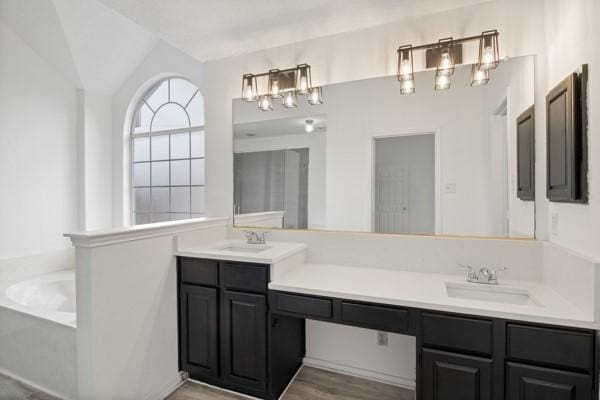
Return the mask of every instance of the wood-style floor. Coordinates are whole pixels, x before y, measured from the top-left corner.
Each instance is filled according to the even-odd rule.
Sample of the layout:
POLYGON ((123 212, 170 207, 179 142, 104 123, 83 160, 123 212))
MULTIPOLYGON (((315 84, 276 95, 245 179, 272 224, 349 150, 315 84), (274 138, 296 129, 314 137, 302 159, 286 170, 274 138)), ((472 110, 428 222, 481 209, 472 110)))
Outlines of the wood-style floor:
MULTIPOLYGON (((289 387, 282 400, 410 400, 414 400, 414 391, 368 380, 304 366, 289 387)), ((242 400, 247 398, 188 381, 167 398, 167 400, 242 400)))
POLYGON ((0 400, 58 400, 56 398, 38 390, 6 376, 0 374, 0 400))

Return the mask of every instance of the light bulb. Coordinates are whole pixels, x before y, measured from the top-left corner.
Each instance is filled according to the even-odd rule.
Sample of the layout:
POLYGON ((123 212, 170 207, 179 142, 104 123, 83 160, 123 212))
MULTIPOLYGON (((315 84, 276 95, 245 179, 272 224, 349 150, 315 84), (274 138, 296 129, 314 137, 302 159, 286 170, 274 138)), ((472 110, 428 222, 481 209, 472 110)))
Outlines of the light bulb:
POLYGON ((307 120, 306 119, 304 128, 306 133, 311 133, 313 132, 315 128, 314 125, 314 121, 312 120, 307 120))
POLYGON ((409 94, 414 93, 415 89, 414 82, 414 80, 406 80, 401 82, 401 94, 409 94))
POLYGON ((450 85, 450 79, 448 75, 439 75, 436 77, 435 88, 437 90, 445 90, 449 89, 450 85))
POLYGON ((471 86, 478 86, 485 85, 488 83, 489 79, 489 72, 490 71, 481 69, 478 65, 474 65, 473 67, 472 78, 471 86))
POLYGON ((260 97, 258 103, 258 108, 262 111, 269 111, 273 110, 273 105, 271 100, 270 97, 265 95, 260 97))
POLYGON ((490 46, 484 48, 482 55, 482 63, 481 68, 485 69, 489 69, 492 65, 494 61, 494 55, 493 48, 490 46))
POLYGON ((321 96, 321 88, 319 87, 314 87, 310 90, 308 98, 308 103, 312 105, 318 105, 323 103, 321 96))
POLYGON ((296 95, 294 91, 289 91, 287 92, 286 92, 283 99, 283 103, 284 107, 289 108, 293 108, 297 107, 296 100, 296 95))
POLYGON ((452 68, 452 63, 448 52, 444 52, 441 56, 440 68, 439 66, 440 73, 448 74, 450 71, 451 66, 452 68))
POLYGON ((401 76, 403 79, 409 77, 412 71, 411 66, 411 64, 409 60, 406 59, 402 61, 401 72, 401 76))
POLYGON ((278 97, 279 95, 279 86, 277 81, 275 81, 272 83, 271 94, 273 97, 278 97))
POLYGON ((303 75, 300 79, 300 85, 299 90, 303 92, 304 92, 308 89, 308 85, 307 78, 304 76, 303 75))

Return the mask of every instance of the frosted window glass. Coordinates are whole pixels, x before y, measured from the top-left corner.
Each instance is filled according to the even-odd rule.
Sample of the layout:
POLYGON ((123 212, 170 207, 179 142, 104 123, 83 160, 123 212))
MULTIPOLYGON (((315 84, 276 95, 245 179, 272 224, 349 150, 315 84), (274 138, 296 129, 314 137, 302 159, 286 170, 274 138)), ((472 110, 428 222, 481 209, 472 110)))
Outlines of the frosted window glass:
POLYGON ((204 105, 203 96, 198 91, 194 97, 186 108, 190 118, 190 122, 192 126, 204 126, 204 105))
POLYGON ((190 187, 171 187, 171 212, 190 212, 190 187))
POLYGON ((138 225, 142 224, 146 224, 151 222, 151 214, 147 213, 134 213, 134 224, 138 225))
POLYGON ((192 132, 191 135, 191 158, 204 157, 205 155, 205 136, 204 132, 192 132))
POLYGON ((134 211, 139 212, 145 212, 150 211, 150 188, 139 188, 134 190, 134 211))
POLYGON ((143 162, 145 163, 137 163, 133 164, 133 183, 134 187, 146 186, 150 186, 150 163, 143 162))
POLYGON ((169 212, 169 194, 170 188, 151 188, 152 208, 152 212, 169 212))
POLYGON ((161 107, 155 114, 151 127, 152 132, 156 131, 181 128, 191 126, 186 111, 180 106, 176 104, 170 103, 161 107))
POLYGON ((183 160, 181 161, 171 161, 171 185, 175 186, 180 185, 190 185, 190 160, 183 160))
POLYGON ((201 214, 205 213, 205 187, 191 187, 191 213, 197 213, 201 214))
POLYGON ((184 133, 180 134, 171 134, 171 159, 189 158, 190 150, 190 137, 189 133, 184 133))
POLYGON ((152 186, 169 186, 169 164, 168 160, 163 162, 153 162, 151 169, 152 182, 152 186))
POLYGON ((204 171, 205 159, 195 159, 191 161, 191 185, 204 185, 205 181, 204 176, 204 171))
POLYGON ((168 80, 166 80, 154 87, 146 94, 145 99, 151 108, 155 111, 163 104, 169 102, 168 91, 168 80))
POLYGON ((151 139, 151 160, 165 160, 169 159, 169 135, 162 135, 160 136, 153 136, 151 139))
POLYGON ((135 119, 135 125, 134 132, 136 133, 145 132, 149 132, 151 123, 154 112, 143 102, 141 106, 138 110, 135 119))
POLYGON ((184 79, 175 78, 177 79, 171 79, 170 88, 170 101, 175 102, 179 104, 184 107, 188 104, 197 90, 196 86, 184 79))
POLYGON ((152 222, 163 222, 170 221, 171 219, 171 214, 169 213, 153 213, 152 216, 152 222))
POLYGON ((150 157, 150 140, 147 136, 143 138, 138 138, 134 139, 133 143, 134 149, 134 161, 138 162, 139 161, 149 161, 150 157))

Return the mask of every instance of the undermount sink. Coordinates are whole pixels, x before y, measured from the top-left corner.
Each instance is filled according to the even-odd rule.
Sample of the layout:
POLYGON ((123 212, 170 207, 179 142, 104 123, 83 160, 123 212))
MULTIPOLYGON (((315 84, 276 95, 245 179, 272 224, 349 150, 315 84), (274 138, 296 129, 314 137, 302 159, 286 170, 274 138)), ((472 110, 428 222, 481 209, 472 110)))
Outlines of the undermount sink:
POLYGON ((448 296, 452 298, 459 298, 464 299, 509 304, 513 305, 534 306, 541 306, 535 299, 531 297, 528 290, 524 288, 491 285, 487 285, 472 283, 466 283, 446 282, 446 288, 448 296))
POLYGON ((258 244, 232 244, 225 247, 219 249, 219 250, 232 252, 247 253, 258 253, 262 252, 271 248, 271 246, 262 245, 258 244))

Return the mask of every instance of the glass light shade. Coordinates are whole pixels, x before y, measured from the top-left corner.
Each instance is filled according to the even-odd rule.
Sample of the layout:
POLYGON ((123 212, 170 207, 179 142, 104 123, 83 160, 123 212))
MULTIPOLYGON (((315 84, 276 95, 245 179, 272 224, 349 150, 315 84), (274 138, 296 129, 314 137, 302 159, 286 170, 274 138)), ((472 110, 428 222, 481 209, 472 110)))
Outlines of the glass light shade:
POLYGON ((401 91, 400 89, 401 94, 411 94, 415 92, 415 87, 414 80, 405 80, 401 82, 401 91))
POLYGON ((269 71, 268 94, 273 98, 281 98, 281 89, 280 74, 279 76, 280 71, 278 69, 274 69, 269 71))
POLYGON ((296 108, 297 106, 297 96, 295 90, 290 90, 292 91, 287 91, 283 96, 283 98, 282 103, 284 107, 289 108, 296 108))
POLYGON ((499 58, 498 33, 496 29, 491 31, 487 31, 482 33, 480 40, 479 49, 479 57, 478 62, 480 70, 487 70, 494 69, 498 66, 499 62, 499 58))
POLYGON ((446 74, 442 74, 440 75, 436 75, 435 84, 435 90, 446 90, 450 88, 450 82, 451 84, 450 76, 446 74))
POLYGON ((436 77, 440 75, 453 75, 454 71, 455 64, 453 52, 453 40, 451 37, 446 39, 441 39, 439 42, 440 45, 439 50, 439 62, 436 71, 436 77))
POLYGON ((408 81, 414 80, 413 55, 412 50, 412 45, 403 46, 398 49, 398 66, 397 77, 399 81, 408 81))
POLYGON ((308 103, 311 105, 318 105, 323 103, 321 87, 313 87, 310 91, 309 95, 308 96, 308 103))
POLYGON ((257 95, 257 86, 256 77, 252 74, 243 74, 242 95, 242 100, 249 102, 256 101, 258 96, 257 95))
POLYGON ((304 128, 306 133, 312 133, 315 129, 314 122, 315 121, 310 119, 305 121, 305 124, 304 128))
POLYGON ((270 96, 266 95, 261 95, 258 101, 258 108, 262 111, 272 111, 273 109, 273 104, 271 99, 270 96))
POLYGON ((298 94, 305 94, 309 93, 310 89, 312 88, 311 81, 311 75, 310 66, 307 64, 301 64, 297 66, 296 77, 296 90, 298 94))
POLYGON ((472 66, 471 79, 471 86, 479 86, 486 85, 489 81, 489 70, 480 68, 479 65, 476 64, 472 66))

